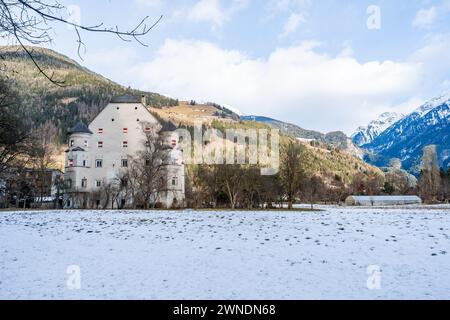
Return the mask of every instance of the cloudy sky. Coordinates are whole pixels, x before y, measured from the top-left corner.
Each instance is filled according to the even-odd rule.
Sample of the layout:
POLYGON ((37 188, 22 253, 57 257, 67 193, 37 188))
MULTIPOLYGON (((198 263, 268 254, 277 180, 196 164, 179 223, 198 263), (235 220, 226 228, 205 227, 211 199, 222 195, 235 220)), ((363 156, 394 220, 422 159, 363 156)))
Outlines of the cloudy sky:
POLYGON ((182 99, 193 99, 231 105, 245 114, 263 115, 294 123, 306 128, 324 131, 342 130, 349 134, 360 125, 369 121, 386 111, 409 112, 425 100, 450 90, 450 0, 266 0, 94 0, 64 0, 74 18, 89 26, 101 21, 108 25, 118 25, 124 29, 132 28, 146 14, 154 21, 162 14, 164 19, 144 40, 149 47, 123 42, 114 37, 96 34, 82 34, 87 47, 82 62, 77 56, 76 35, 67 28, 56 31, 52 48, 70 56, 89 68, 121 84, 164 94, 182 99))

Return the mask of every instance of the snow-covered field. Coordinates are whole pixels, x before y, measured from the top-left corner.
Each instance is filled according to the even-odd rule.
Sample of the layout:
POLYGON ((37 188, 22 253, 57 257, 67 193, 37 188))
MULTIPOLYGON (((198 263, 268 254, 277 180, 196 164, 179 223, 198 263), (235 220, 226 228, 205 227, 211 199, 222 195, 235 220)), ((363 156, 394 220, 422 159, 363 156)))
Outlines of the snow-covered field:
POLYGON ((323 207, 327 211, 314 213, 284 212, 173 212, 161 211, 155 212, 109 211, 0 212, 0 299, 220 299, 450 299, 450 211, 449 207, 385 209, 323 207), (379 279, 381 287, 376 289, 379 279))

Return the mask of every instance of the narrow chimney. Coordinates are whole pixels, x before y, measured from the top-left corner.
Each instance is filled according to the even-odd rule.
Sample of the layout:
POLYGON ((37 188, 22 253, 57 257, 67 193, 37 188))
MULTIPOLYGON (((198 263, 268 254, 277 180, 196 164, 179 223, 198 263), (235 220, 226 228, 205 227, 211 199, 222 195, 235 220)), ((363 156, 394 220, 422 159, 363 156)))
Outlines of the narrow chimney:
POLYGON ((141 98, 141 102, 145 107, 147 104, 146 99, 146 95, 142 95, 141 98))

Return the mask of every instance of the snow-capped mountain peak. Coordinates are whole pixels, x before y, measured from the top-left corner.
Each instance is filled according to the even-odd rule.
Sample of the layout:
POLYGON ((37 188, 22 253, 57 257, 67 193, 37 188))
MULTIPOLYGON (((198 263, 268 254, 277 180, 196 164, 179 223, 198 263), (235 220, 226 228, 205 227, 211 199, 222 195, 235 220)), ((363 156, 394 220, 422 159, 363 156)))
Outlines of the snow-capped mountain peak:
POLYGON ((352 140, 356 145, 360 146, 371 143, 373 140, 388 128, 400 120, 405 116, 394 112, 386 112, 381 114, 377 119, 371 122, 366 126, 362 126, 358 128, 352 136, 352 140))
POLYGON ((380 166, 384 166, 393 158, 397 158, 401 160, 404 168, 415 173, 420 172, 420 160, 422 156, 424 147, 430 145, 436 145, 439 164, 446 170, 450 165, 450 134, 450 94, 445 94, 436 98, 429 100, 413 112, 395 123, 385 130, 369 144, 364 145, 364 148, 371 153, 367 158, 371 163, 380 166))
POLYGON ((450 105, 450 92, 448 92, 440 96, 429 100, 413 112, 413 113, 417 113, 421 117, 425 115, 432 110, 436 109, 435 108, 444 104, 450 105))
POLYGON ((244 115, 239 109, 227 104, 223 104, 223 108, 224 107, 233 112, 239 116, 243 116, 244 115))

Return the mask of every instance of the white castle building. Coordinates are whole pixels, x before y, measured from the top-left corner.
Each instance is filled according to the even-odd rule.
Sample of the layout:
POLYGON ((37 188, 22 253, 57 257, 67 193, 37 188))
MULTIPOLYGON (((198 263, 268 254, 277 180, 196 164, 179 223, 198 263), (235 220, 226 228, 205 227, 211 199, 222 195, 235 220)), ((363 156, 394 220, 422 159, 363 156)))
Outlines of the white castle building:
POLYGON ((159 142, 165 154, 163 163, 164 181, 161 186, 147 202, 145 207, 150 207, 157 203, 165 207, 180 207, 184 205, 185 197, 185 186, 184 165, 178 136, 175 132, 176 128, 172 123, 160 124, 145 106, 145 98, 139 98, 128 94, 113 98, 110 102, 88 126, 81 122, 74 126, 69 132, 68 140, 69 148, 66 152, 65 173, 66 188, 64 204, 66 208, 128 208, 136 204, 129 193, 115 194, 115 199, 110 195, 100 195, 118 184, 122 175, 126 172, 134 159, 139 159, 139 155, 146 150, 146 141, 148 141, 148 132, 159 132, 159 142))

